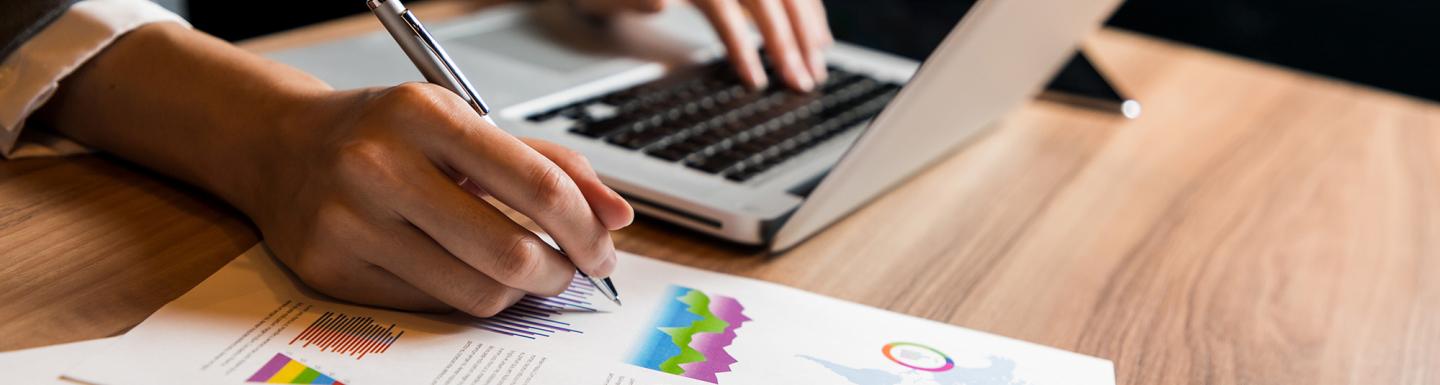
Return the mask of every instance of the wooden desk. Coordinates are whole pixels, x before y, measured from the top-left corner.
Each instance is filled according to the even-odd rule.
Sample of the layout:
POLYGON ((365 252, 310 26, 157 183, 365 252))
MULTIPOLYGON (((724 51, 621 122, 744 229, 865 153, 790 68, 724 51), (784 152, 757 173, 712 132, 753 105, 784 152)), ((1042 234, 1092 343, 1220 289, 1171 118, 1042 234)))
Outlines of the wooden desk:
MULTIPOLYGON (((1114 73, 1119 84, 1145 102, 1145 117, 1130 121, 1036 101, 1011 115, 997 131, 784 256, 770 260, 646 220, 616 235, 621 249, 703 268, 773 281, 848 300, 1115 360, 1120 384, 1440 384, 1440 109, 1434 104, 1109 29, 1086 43, 1100 65, 1114 73)), ((256 240, 255 232, 236 212, 194 190, 103 156, 0 162, 0 349, 7 350, 118 334, 193 286, 256 240)), ((376 23, 362 17, 248 42, 247 48, 264 50, 371 30, 376 23)), ((422 16, 434 18, 463 11, 467 6, 439 2, 423 8, 422 16)))

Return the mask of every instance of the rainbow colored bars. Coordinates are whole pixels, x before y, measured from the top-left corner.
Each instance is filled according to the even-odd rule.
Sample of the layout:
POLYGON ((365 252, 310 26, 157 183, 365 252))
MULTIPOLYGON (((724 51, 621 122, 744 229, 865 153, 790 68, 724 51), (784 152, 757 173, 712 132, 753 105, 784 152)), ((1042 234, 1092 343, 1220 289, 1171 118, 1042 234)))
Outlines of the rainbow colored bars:
POLYGON ((719 384, 717 373, 730 371, 730 366, 738 361, 724 350, 735 340, 737 329, 751 319, 744 315, 742 305, 734 298, 708 295, 702 291, 673 285, 665 298, 671 299, 656 314, 653 330, 640 345, 630 361, 634 365, 715 384, 719 384))
POLYGON ((303 364, 281 353, 277 353, 246 381, 252 383, 293 384, 325 384, 342 385, 344 384, 303 364))

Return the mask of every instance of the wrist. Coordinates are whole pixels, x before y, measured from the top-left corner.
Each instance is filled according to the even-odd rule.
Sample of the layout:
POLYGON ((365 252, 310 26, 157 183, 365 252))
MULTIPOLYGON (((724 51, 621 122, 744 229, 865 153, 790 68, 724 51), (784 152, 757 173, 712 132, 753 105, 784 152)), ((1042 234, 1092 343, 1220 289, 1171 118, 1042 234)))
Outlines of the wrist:
POLYGON ((167 23, 157 23, 140 27, 120 37, 105 50, 67 77, 46 107, 44 120, 62 134, 211 192, 250 215, 258 212, 256 203, 270 185, 264 179, 274 166, 265 166, 284 139, 279 136, 298 130, 286 129, 304 109, 333 92, 328 85, 296 69, 254 55, 197 31, 167 23))
POLYGON ((257 222, 272 211, 277 197, 285 194, 284 188, 304 184, 303 173, 305 148, 314 148, 313 143, 344 114, 336 111, 338 104, 334 100, 342 93, 327 89, 279 90, 266 102, 238 114, 245 117, 231 121, 235 124, 228 131, 235 134, 220 148, 216 148, 216 157, 202 174, 208 179, 203 184, 206 189, 218 195, 257 222))

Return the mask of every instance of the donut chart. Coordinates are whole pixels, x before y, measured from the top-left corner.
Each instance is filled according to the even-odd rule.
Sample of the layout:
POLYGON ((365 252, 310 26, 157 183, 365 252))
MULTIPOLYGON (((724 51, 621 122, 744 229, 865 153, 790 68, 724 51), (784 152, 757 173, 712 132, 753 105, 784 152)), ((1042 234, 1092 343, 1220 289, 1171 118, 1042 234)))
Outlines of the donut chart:
POLYGON ((886 358, 897 364, 911 369, 930 372, 944 372, 954 368, 955 364, 953 359, 939 350, 921 344, 908 342, 892 342, 882 347, 882 352, 886 358))

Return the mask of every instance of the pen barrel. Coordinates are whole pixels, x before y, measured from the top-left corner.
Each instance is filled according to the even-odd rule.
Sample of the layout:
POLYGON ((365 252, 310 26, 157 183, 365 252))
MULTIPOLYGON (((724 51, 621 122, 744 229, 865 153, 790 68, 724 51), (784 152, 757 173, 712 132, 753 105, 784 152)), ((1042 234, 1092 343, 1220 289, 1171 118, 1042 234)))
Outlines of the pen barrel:
POLYGON ((399 0, 368 0, 367 4, 387 31, 428 82, 439 85, 457 94, 483 115, 488 113, 487 109, 479 105, 477 100, 473 100, 462 87, 460 80, 451 75, 449 71, 437 65, 441 60, 420 38, 403 16, 408 11, 399 0))

